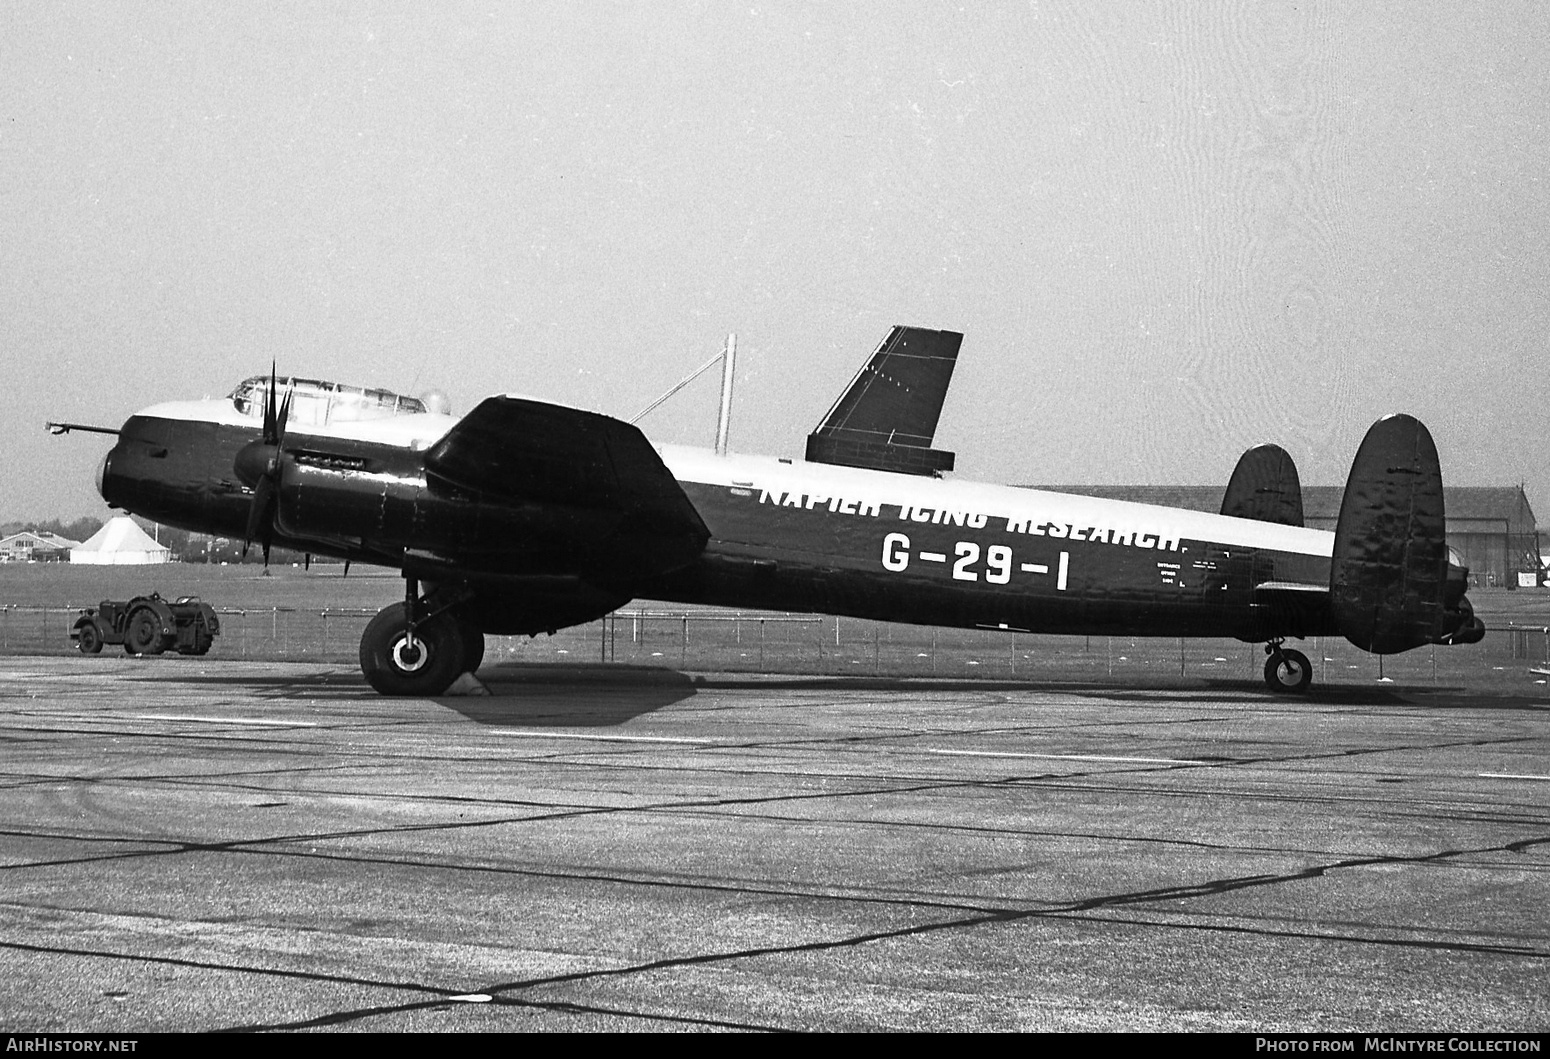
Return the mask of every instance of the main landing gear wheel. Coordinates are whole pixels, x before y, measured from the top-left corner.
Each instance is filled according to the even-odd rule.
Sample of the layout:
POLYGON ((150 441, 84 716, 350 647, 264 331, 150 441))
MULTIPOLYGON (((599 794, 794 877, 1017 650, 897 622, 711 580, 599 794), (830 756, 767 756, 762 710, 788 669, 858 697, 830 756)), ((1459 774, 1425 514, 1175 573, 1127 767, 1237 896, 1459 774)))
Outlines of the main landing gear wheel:
POLYGON ((418 623, 412 643, 409 636, 405 603, 396 603, 383 609, 368 625, 362 637, 359 657, 362 671, 371 686, 381 694, 403 696, 434 696, 443 693, 464 670, 468 652, 464 626, 450 614, 444 613, 418 623))
POLYGON ((466 621, 459 622, 464 642, 464 652, 461 672, 475 674, 482 663, 485 652, 485 636, 477 627, 466 621))
POLYGON ((1309 659, 1299 651, 1275 647, 1266 647, 1269 654, 1264 670, 1265 680, 1271 691, 1286 694, 1300 694, 1306 692, 1312 681, 1312 668, 1309 659))

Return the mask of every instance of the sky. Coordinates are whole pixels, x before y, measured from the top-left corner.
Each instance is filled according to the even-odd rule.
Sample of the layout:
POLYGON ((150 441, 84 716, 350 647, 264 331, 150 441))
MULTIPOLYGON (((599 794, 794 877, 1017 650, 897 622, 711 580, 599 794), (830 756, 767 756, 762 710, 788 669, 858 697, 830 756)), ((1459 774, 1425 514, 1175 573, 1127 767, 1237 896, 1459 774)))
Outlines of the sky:
MULTIPOLYGON (((733 450, 800 457, 806 437, 893 323, 966 333, 935 445, 957 452, 957 477, 1022 484, 1224 484, 1243 449, 1272 440, 1290 451, 1306 484, 1341 484, 1367 426, 1387 412, 1411 412, 1432 429, 1449 485, 1524 485, 1541 522, 1550 524, 1550 10, 1534 0, 1174 3, 1044 0, 1019 4, 715 3, 162 4, 0 2, 0 520, 108 514, 92 483, 110 438, 45 433, 47 418, 110 425, 157 401, 225 395, 241 378, 267 371, 419 393, 440 388, 462 412, 490 393, 519 392, 630 418, 738 334, 733 450)), ((712 371, 640 422, 654 441, 711 445, 720 380, 712 371)))

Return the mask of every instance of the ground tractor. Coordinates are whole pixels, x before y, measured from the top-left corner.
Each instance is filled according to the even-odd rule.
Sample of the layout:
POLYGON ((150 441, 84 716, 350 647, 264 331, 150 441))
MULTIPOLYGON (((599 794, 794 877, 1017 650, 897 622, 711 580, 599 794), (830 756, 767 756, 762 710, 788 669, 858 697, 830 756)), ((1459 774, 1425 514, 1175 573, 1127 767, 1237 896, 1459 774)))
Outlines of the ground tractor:
POLYGON ((147 596, 137 596, 126 602, 104 600, 95 608, 83 609, 70 634, 82 654, 99 653, 104 644, 122 644, 128 654, 155 655, 170 649, 186 655, 205 655, 221 629, 213 607, 192 596, 179 597, 170 603, 155 593, 147 596))

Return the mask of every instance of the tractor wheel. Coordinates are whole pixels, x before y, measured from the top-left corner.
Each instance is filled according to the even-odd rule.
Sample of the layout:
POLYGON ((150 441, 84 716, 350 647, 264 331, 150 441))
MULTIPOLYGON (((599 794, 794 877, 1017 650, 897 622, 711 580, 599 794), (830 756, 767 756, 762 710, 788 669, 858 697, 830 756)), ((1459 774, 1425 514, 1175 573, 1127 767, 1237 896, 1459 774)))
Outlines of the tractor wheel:
POLYGON ((103 644, 102 636, 94 622, 89 622, 80 626, 78 633, 78 648, 81 654, 94 654, 101 652, 103 644))
POLYGON ((130 654, 153 655, 161 653, 162 648, 160 624, 155 614, 150 609, 140 609, 130 615, 127 625, 124 644, 126 652, 130 654))

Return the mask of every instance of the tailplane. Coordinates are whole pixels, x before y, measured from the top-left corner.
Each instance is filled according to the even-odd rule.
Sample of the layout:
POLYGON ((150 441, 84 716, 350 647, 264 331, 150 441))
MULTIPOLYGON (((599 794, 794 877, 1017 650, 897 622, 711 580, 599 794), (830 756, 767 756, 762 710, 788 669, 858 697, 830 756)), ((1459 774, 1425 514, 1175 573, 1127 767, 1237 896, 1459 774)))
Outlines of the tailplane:
POLYGON ((955 453, 930 448, 963 337, 961 333, 895 326, 807 441, 806 461, 922 475, 938 475, 954 467, 955 453))

